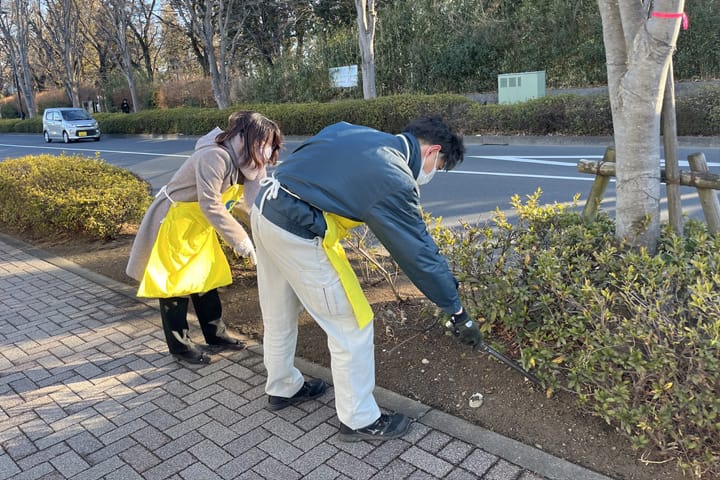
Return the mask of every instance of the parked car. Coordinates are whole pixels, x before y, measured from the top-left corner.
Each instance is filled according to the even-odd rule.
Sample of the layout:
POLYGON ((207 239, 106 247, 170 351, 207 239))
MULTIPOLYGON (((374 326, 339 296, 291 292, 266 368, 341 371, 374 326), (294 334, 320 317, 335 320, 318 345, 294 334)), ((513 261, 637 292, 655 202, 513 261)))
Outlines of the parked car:
POLYGON ((44 111, 43 118, 43 133, 45 142, 49 143, 53 140, 63 140, 64 143, 85 139, 92 139, 95 141, 100 141, 101 133, 97 122, 85 109, 79 108, 49 108, 44 111))

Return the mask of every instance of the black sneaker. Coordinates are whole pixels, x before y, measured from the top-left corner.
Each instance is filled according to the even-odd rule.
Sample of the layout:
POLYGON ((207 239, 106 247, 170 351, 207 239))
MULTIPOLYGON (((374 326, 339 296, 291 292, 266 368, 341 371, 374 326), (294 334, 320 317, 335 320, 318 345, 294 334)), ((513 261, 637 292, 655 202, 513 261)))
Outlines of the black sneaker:
POLYGON ((217 336, 211 343, 209 341, 207 347, 209 351, 214 352, 218 352, 222 351, 229 350, 239 351, 245 349, 245 344, 241 341, 235 338, 225 335, 221 336, 217 336))
POLYGON ((192 364, 210 364, 211 362, 210 357, 205 353, 195 348, 191 348, 183 352, 173 353, 172 354, 176 359, 192 364))
POLYGON ((269 395, 268 398, 268 408, 275 411, 280 410, 292 405, 316 398, 323 394, 327 388, 326 382, 321 379, 315 379, 306 382, 296 394, 289 398, 269 395))
POLYGON ((373 423, 365 427, 354 430, 340 422, 339 439, 346 442, 353 442, 363 440, 387 440, 401 437, 407 432, 410 424, 410 419, 405 415, 398 413, 392 414, 381 414, 380 418, 373 423))

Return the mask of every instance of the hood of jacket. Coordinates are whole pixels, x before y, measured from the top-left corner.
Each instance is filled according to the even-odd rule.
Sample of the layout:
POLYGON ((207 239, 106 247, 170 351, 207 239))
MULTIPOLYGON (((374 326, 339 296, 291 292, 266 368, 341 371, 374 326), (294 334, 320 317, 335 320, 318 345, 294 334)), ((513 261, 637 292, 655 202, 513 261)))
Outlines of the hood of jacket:
POLYGON ((195 152, 203 148, 216 146, 222 148, 228 152, 234 165, 238 169, 242 169, 238 158, 233 148, 226 142, 219 144, 214 141, 218 134, 225 132, 220 128, 215 126, 215 128, 197 140, 195 146, 195 152))

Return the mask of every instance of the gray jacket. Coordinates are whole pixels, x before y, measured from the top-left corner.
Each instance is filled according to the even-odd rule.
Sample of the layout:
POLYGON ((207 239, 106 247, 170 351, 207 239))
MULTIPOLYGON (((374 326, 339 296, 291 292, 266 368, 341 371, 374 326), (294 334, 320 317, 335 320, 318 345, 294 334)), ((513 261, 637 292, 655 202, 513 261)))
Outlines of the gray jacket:
MULTIPOLYGON (((369 128, 342 122, 327 127, 301 145, 274 171, 273 175, 285 189, 302 199, 301 201, 280 189, 276 199, 266 199, 263 204, 263 215, 272 222, 290 232, 306 238, 325 235, 325 222, 322 216, 323 211, 337 214, 358 221, 364 222, 387 249, 408 277, 424 295, 446 312, 452 314, 461 309, 456 280, 427 230, 420 210, 418 185, 416 181, 421 163, 419 143, 414 136, 406 132, 400 135, 393 135, 369 128)), ((262 187, 255 204, 260 206, 264 192, 262 187)))
MULTIPOLYGON (((265 168, 254 170, 240 164, 232 148, 227 145, 218 145, 213 140, 222 130, 217 128, 200 138, 196 143, 195 151, 180 167, 166 186, 166 192, 173 201, 188 202, 198 202, 203 213, 213 227, 229 245, 233 247, 249 237, 243 227, 224 206, 221 200, 222 193, 232 185, 244 179, 244 196, 247 207, 251 206, 259 189, 259 181, 266 176, 265 168)), ((140 225, 132 246, 126 271, 129 276, 139 281, 142 279, 146 267, 161 224, 165 217, 171 204, 167 197, 161 193, 155 199, 146 212, 140 225)))

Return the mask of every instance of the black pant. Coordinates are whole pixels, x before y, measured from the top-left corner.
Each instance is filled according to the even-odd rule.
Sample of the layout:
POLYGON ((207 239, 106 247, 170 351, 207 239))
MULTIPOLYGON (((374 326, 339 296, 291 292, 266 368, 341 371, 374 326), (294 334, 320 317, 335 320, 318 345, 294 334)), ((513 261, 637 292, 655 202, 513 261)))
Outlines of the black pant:
MULTIPOLYGON (((187 320, 189 298, 183 297, 159 298, 163 328, 166 340, 170 353, 182 353, 194 348, 189 338, 188 333, 189 328, 187 320)), ((225 325, 222 319, 222 308, 217 288, 204 293, 190 295, 205 341, 209 344, 217 343, 218 338, 225 335, 225 325)))

